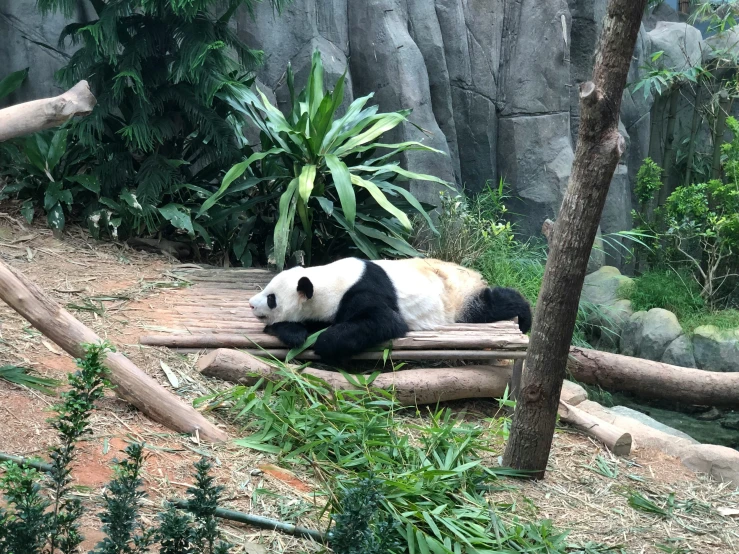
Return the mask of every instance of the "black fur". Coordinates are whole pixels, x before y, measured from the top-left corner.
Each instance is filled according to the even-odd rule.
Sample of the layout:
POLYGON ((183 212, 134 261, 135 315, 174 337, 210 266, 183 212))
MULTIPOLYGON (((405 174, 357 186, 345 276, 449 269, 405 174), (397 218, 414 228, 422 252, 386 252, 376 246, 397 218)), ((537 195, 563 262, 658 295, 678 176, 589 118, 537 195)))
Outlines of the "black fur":
POLYGON ((532 319, 530 303, 517 291, 509 288, 497 287, 483 289, 478 296, 470 300, 464 310, 464 314, 459 323, 489 323, 511 319, 517 315, 520 329, 524 334, 530 330, 532 319))
POLYGON ((312 283, 309 278, 305 277, 301 277, 298 282, 297 291, 302 294, 308 299, 312 299, 314 292, 314 288, 312 283))
MULTIPOLYGON (((322 360, 330 362, 341 362, 361 352, 387 341, 404 336, 409 330, 399 311, 396 292, 391 281, 383 269, 370 262, 365 262, 365 270, 360 278, 344 295, 340 302, 334 322, 330 324, 325 322, 292 323, 284 322, 266 326, 265 332, 276 336, 290 348, 300 347, 308 336, 322 327, 326 329, 318 338, 313 348, 315 352, 322 360)), ((312 290, 312 284, 306 277, 301 279, 309 282, 312 290)), ((307 284, 303 283, 300 287, 306 288, 307 284)))

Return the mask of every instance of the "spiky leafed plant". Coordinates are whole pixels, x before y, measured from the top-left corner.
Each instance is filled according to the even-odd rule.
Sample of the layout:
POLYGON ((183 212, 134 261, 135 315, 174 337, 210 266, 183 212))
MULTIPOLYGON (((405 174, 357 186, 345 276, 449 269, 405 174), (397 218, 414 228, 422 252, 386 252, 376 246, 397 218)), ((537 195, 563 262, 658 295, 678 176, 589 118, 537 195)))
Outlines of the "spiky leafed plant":
POLYGON ((433 182, 449 187, 448 183, 434 176, 408 172, 392 161, 398 154, 410 150, 439 151, 417 142, 386 144, 379 142, 381 136, 407 120, 410 110, 378 114, 378 106, 365 107, 373 94, 354 100, 342 117, 335 117, 344 99, 345 75, 339 78, 332 92, 326 92, 320 52, 313 53, 311 70, 306 87, 296 96, 291 68, 287 69, 287 81, 291 94, 291 110, 286 116, 272 105, 262 91, 227 85, 220 94, 236 110, 261 131, 261 149, 233 167, 225 176, 219 190, 202 205, 197 217, 202 217, 221 199, 235 191, 241 192, 247 187, 264 186, 261 196, 280 195, 274 232, 274 261, 281 270, 290 249, 302 249, 311 264, 314 238, 322 242, 322 252, 336 251, 332 243, 348 236, 355 247, 368 257, 419 255, 407 242, 411 226, 408 214, 419 212, 434 229, 426 209, 411 193, 393 182, 399 178, 433 182), (387 152, 374 155, 379 148, 387 152))
MULTIPOLYGON (((253 0, 91 0, 97 20, 67 25, 59 40, 62 45, 69 41, 79 48, 57 75, 62 84, 69 86, 81 79, 88 80, 97 99, 96 109, 74 127, 74 137, 96 153, 97 162, 94 173, 100 184, 100 201, 87 205, 86 215, 117 235, 158 231, 167 220, 176 228, 208 237, 204 229, 190 226, 187 205, 192 198, 203 193, 203 186, 220 177, 221 171, 239 158, 243 139, 239 124, 234 124, 227 103, 218 95, 228 81, 232 90, 250 84, 248 72, 260 62, 263 53, 248 48, 228 25, 237 9, 243 6, 251 12, 253 0)), ((76 10, 77 0, 36 0, 42 13, 61 12, 69 17, 76 10)), ((272 4, 279 9, 289 0, 272 0, 272 4)))

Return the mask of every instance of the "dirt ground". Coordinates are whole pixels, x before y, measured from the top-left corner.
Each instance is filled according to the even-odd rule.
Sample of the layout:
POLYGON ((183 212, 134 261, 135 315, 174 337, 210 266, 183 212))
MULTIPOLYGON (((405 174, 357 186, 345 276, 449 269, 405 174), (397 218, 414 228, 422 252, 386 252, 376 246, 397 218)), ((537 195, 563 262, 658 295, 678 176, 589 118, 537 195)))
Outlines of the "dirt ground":
MULTIPOLYGON (((637 451, 629 458, 614 462, 620 470, 614 479, 592 470, 598 455, 608 459, 610 455, 594 441, 572 431, 560 430, 556 435, 547 479, 537 483, 510 482, 511 490, 493 493, 492 498, 507 519, 551 519, 558 529, 571 529, 571 542, 620 544, 631 553, 739 553, 739 517, 722 514, 739 513, 739 491, 689 472, 678 461, 655 452, 637 451), (633 509, 626 498, 634 490, 658 499, 676 493, 675 516, 665 518, 633 509)), ((96 242, 81 228, 68 229, 61 241, 41 226, 29 226, 13 215, 0 213, 0 257, 24 274, 101 336, 109 339, 136 364, 166 387, 172 388, 163 371, 162 362, 172 368, 181 382, 176 392, 186 401, 225 387, 223 383, 206 380, 194 369, 195 355, 182 356, 163 349, 140 347, 137 338, 158 322, 151 310, 163 307, 162 294, 177 285, 167 274, 177 263, 163 256, 139 252, 121 245, 96 242)), ((94 434, 83 443, 74 473, 78 493, 89 507, 99 503, 99 495, 111 476, 110 463, 129 442, 145 440, 149 454, 144 473, 146 492, 144 519, 153 522, 164 498, 183 497, 191 481, 192 464, 205 454, 213 461, 218 482, 226 487, 224 507, 239 510, 315 528, 323 500, 312 492, 319 488, 309 475, 296 475, 275 466, 273 456, 228 444, 215 447, 175 435, 108 393, 93 416, 94 434)), ((0 412, 3 423, 3 451, 24 456, 41 454, 56 438, 47 422, 55 398, 0 380, 0 412)), ((75 362, 4 304, 0 304, 0 365, 13 364, 32 368, 42 376, 62 379, 75 368, 75 362)), ((225 524, 227 539, 239 545, 236 552, 320 552, 320 545, 286 535, 245 526, 225 524)), ((88 550, 101 538, 100 522, 87 515, 83 530, 88 550)), ((234 438, 240 430, 216 420, 234 438)))

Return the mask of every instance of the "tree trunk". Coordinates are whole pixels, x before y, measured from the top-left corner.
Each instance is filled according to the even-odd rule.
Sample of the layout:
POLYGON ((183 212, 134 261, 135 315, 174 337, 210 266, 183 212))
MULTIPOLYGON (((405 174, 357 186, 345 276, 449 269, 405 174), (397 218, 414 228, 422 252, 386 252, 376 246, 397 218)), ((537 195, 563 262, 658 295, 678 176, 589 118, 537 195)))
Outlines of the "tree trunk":
POLYGON ((618 162, 625 149, 625 140, 618 132, 620 104, 644 9, 647 0, 610 0, 594 65, 593 80, 580 85, 580 120, 578 140, 570 181, 554 229, 543 282, 536 308, 520 395, 515 409, 510 436, 504 456, 504 465, 521 470, 528 470, 530 478, 540 478, 544 476, 552 442, 558 405, 578 309, 579 297, 583 284, 588 261, 610 184, 618 162))
POLYGON ((58 126, 75 116, 89 114, 96 104, 96 100, 89 88, 88 82, 83 80, 66 92, 59 96, 45 99, 36 100, 16 105, 0 110, 0 142, 46 129, 58 126))
POLYGON ((643 398, 669 400, 691 405, 714 406, 728 408, 739 408, 739 373, 726 373, 680 367, 653 361, 576 347, 571 347, 568 369, 573 378, 582 383, 599 386, 606 390, 623 391, 632 393, 643 398))
MULTIPOLYGON (((197 432, 200 438, 208 441, 219 442, 227 439, 227 435, 210 422, 192 407, 187 405, 178 397, 165 389, 121 353, 117 352, 107 354, 104 364, 109 369, 109 379, 115 386, 115 394, 129 402, 150 418, 177 432, 192 434, 197 432)), ((37 329, 75 358, 84 357, 83 343, 101 343, 101 338, 44 294, 37 286, 11 267, 0 261, 0 298, 26 319, 37 329)))
POLYGON ((712 179, 721 179, 721 147, 723 143, 724 135, 726 127, 726 121, 728 113, 728 106, 730 102, 728 94, 725 90, 721 90, 718 95, 719 99, 718 104, 718 111, 715 123, 713 143, 712 179))

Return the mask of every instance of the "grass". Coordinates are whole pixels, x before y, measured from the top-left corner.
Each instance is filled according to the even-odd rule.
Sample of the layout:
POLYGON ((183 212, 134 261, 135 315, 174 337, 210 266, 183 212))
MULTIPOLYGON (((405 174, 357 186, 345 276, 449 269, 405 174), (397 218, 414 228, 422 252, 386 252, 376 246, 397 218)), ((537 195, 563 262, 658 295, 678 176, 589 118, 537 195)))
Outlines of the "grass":
MULTIPOLYGON (((510 489, 501 477, 524 475, 519 472, 490 465, 485 460, 495 459, 498 453, 494 447, 502 444, 504 419, 493 419, 473 424, 460 421, 447 409, 430 409, 423 419, 410 423, 401 417, 401 409, 390 392, 370 390, 373 377, 346 376, 357 389, 353 391, 331 391, 324 382, 274 362, 280 368, 280 383, 258 383, 251 387, 240 386, 197 400, 211 408, 228 405, 230 415, 244 427, 244 438, 236 441, 239 446, 276 455, 279 463, 300 466, 313 472, 322 484, 328 500, 326 510, 333 514, 336 522, 331 532, 333 537, 353 536, 353 541, 366 540, 367 546, 331 544, 335 553, 387 551, 377 545, 398 544, 397 552, 441 553, 472 552, 543 552, 554 554, 577 551, 566 539, 567 533, 554 528, 549 520, 524 522, 506 517, 487 498, 488 493, 510 489)), ((583 552, 608 552, 601 544, 583 552)))
POLYGON ((654 308, 661 308, 674 312, 685 332, 691 333, 698 327, 705 325, 713 325, 723 330, 739 328, 739 309, 712 310, 708 307, 700 296, 700 289, 698 285, 688 272, 666 268, 651 270, 636 278, 628 285, 621 288, 619 292, 622 297, 631 301, 633 311, 647 311, 654 308))

